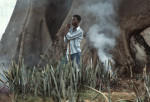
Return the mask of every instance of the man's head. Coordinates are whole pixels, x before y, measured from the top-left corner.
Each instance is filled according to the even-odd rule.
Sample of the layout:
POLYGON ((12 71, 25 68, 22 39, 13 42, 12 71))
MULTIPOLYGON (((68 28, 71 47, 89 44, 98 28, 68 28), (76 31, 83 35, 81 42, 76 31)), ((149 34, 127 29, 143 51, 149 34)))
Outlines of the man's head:
POLYGON ((79 22, 80 24, 81 18, 79 15, 74 15, 72 19, 72 25, 74 26, 78 26, 79 22))

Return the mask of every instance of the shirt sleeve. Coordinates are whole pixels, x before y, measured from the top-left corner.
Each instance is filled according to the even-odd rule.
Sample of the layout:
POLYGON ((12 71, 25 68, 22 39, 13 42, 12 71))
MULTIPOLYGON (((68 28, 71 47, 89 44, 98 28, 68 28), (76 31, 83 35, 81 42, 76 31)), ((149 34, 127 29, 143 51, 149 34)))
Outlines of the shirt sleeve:
POLYGON ((76 32, 73 33, 75 34, 70 34, 72 33, 68 32, 66 37, 68 41, 69 40, 76 39, 76 38, 81 37, 83 36, 83 32, 84 31, 80 30, 76 32))
POLYGON ((67 43, 67 40, 65 35, 64 38, 64 42, 67 43))
POLYGON ((71 27, 69 30, 69 31, 65 37, 64 35, 64 41, 66 44, 68 40, 66 36, 69 35, 72 29, 71 27))

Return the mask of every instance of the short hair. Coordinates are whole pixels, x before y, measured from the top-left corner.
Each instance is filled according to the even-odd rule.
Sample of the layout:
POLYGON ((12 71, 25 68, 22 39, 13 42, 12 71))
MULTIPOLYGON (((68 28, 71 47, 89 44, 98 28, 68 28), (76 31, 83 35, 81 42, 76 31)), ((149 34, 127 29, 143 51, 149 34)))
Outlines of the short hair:
POLYGON ((75 15, 72 17, 76 17, 79 23, 81 20, 81 16, 79 15, 75 15))

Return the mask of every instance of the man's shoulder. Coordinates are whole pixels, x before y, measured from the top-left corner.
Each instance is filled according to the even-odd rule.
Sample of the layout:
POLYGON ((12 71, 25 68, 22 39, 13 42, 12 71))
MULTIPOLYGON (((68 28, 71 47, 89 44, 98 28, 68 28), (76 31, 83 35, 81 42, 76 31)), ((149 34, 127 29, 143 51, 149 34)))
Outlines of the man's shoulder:
POLYGON ((83 32, 82 28, 80 27, 77 29, 81 32, 83 32))

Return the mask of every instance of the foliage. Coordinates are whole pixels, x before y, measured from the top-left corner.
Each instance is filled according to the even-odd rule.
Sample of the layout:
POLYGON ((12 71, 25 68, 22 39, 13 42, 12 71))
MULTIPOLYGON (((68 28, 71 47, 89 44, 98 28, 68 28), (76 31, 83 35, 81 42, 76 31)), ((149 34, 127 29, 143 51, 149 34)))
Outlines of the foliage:
POLYGON ((139 89, 136 85, 134 81, 132 81, 134 90, 135 92, 137 102, 149 102, 150 100, 150 73, 147 73, 146 70, 146 65, 145 68, 143 70, 143 75, 140 79, 140 80, 143 84, 144 88, 144 90, 140 90, 139 89), (144 95, 142 92, 144 91, 144 95))
POLYGON ((101 81, 100 82, 99 84, 103 84, 107 85, 110 79, 110 78, 114 77, 117 78, 117 73, 115 70, 113 74, 110 74, 110 71, 106 70, 102 67, 105 67, 99 62, 96 67, 97 68, 90 68, 90 65, 88 65, 84 68, 81 63, 78 70, 77 65, 73 62, 69 62, 65 64, 60 63, 54 68, 51 63, 48 63, 45 67, 41 68, 37 67, 30 68, 26 67, 23 63, 18 65, 14 62, 12 62, 11 66, 8 71, 4 71, 4 75, 8 83, 9 83, 9 87, 12 93, 19 94, 23 95, 24 100, 28 94, 31 94, 35 96, 47 97, 51 97, 57 102, 62 102, 62 100, 69 100, 69 102, 72 102, 79 99, 79 97, 84 97, 82 96, 77 97, 79 92, 84 90, 85 89, 83 85, 84 85, 88 86, 92 88, 97 88, 95 87, 99 86, 99 90, 101 89, 100 86, 102 85, 97 85, 97 81, 101 81))

